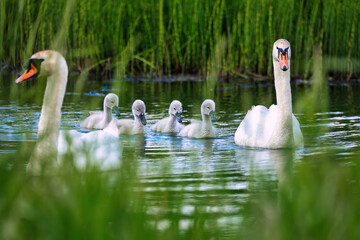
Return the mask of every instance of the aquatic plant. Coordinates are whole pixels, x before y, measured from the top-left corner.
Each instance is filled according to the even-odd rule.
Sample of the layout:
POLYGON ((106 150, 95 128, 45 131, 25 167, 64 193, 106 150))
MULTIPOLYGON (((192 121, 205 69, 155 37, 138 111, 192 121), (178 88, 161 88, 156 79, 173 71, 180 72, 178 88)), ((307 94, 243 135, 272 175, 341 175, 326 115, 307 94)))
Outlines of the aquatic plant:
POLYGON ((186 0, 162 1, 129 1, 94 0, 90 2, 85 0, 36 1, 22 0, 16 1, 4 0, 1 3, 0 28, 0 61, 14 65, 28 57, 30 53, 46 48, 52 48, 60 51, 67 56, 71 69, 81 71, 91 69, 101 73, 110 69, 118 72, 120 76, 124 74, 139 75, 144 74, 157 75, 181 73, 188 73, 204 75, 211 73, 214 62, 212 58, 219 41, 226 41, 226 48, 218 61, 219 75, 236 75, 240 73, 256 73, 266 75, 272 75, 271 55, 269 50, 276 39, 285 38, 292 43, 292 73, 297 76, 308 77, 311 73, 311 66, 314 62, 313 46, 319 46, 329 72, 344 79, 358 76, 360 71, 360 25, 360 2, 348 0, 340 1, 333 0, 297 1, 271 1, 267 0, 255 1, 244 0, 240 1, 219 0, 213 1, 186 0))

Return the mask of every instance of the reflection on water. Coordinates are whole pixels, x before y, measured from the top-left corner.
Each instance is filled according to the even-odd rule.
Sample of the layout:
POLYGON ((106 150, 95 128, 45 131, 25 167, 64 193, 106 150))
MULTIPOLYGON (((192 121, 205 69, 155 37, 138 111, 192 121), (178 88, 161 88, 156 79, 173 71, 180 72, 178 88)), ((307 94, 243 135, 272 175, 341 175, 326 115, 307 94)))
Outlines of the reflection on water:
MULTIPOLYGON (((234 144, 233 135, 242 119, 252 104, 261 104, 269 106, 276 101, 273 86, 269 85, 256 86, 235 82, 218 88, 214 94, 219 120, 213 123, 220 132, 220 137, 215 139, 190 139, 167 134, 159 134, 150 130, 150 126, 160 119, 166 116, 169 103, 176 98, 183 102, 183 121, 195 118, 200 119, 199 109, 203 99, 201 94, 203 82, 185 82, 161 83, 140 82, 129 84, 127 91, 117 90, 120 101, 121 118, 132 118, 131 105, 135 99, 141 99, 146 103, 148 123, 145 136, 120 136, 124 150, 123 161, 135 155, 138 166, 137 170, 140 177, 141 190, 145 199, 150 202, 149 215, 164 216, 156 222, 158 230, 163 230, 169 227, 170 223, 165 213, 171 212, 179 217, 180 228, 185 229, 193 225, 189 217, 200 208, 205 213, 214 215, 219 226, 239 226, 245 201, 249 193, 260 191, 264 187, 263 180, 272 183, 275 190, 286 178, 286 168, 291 168, 299 161, 303 161, 309 155, 322 154, 327 146, 338 150, 339 159, 345 159, 349 155, 359 153, 360 128, 360 119, 356 105, 358 94, 353 94, 352 102, 348 103, 338 96, 349 90, 334 86, 330 90, 330 108, 328 112, 320 112, 309 118, 296 114, 304 134, 305 148, 295 151, 287 151, 256 149, 247 149, 234 144), (170 198, 159 201, 159 196, 166 192, 170 198), (175 206, 170 204, 174 198, 180 199, 175 206)), ((1 91, 0 104, 0 154, 13 155, 25 142, 36 142, 37 125, 41 107, 38 102, 28 101, 20 104, 18 97, 11 98, 5 86, 1 91)), ((77 129, 81 120, 85 118, 87 110, 101 110, 103 97, 110 89, 108 86, 99 86, 90 84, 86 93, 92 94, 67 93, 62 111, 62 129, 77 129), (73 101, 75 95, 80 101, 73 101)), ((299 87, 293 93, 293 102, 303 89, 299 87)), ((355 86, 353 92, 360 90, 355 86)))

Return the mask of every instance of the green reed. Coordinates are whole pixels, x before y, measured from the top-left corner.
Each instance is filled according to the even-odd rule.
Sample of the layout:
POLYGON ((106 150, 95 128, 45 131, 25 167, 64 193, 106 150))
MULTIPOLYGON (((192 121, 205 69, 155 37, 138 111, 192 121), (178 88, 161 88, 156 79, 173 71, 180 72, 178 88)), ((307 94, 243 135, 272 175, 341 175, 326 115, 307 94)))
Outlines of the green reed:
MULTIPOLYGON (((360 69, 358 62, 360 55, 360 13, 360 2, 348 0, 340 1, 330 0, 302 1, 272 1, 268 0, 254 1, 241 1, 219 0, 206 2, 197 0, 171 1, 129 1, 94 0, 90 2, 81 0, 39 1, 18 0, 20 1, 4 0, 1 2, 0 31, 0 61, 14 65, 18 65, 33 52, 46 48, 54 48, 66 53, 72 69, 81 71, 87 67, 105 59, 110 59, 114 71, 119 57, 131 38, 138 37, 139 44, 137 45, 126 69, 126 73, 134 75, 146 74, 157 75, 182 73, 205 74, 211 71, 209 63, 219 38, 225 35, 228 47, 223 57, 221 75, 243 73, 272 74, 271 53, 272 43, 279 38, 286 38, 292 43, 292 73, 297 76, 308 77, 311 73, 313 57, 313 46, 319 46, 324 57, 338 58, 339 63, 345 60, 346 68, 342 70, 336 69, 332 73, 341 78, 349 78, 358 76, 360 69)), ((104 64, 99 64, 96 69, 101 71, 105 68, 104 64)))

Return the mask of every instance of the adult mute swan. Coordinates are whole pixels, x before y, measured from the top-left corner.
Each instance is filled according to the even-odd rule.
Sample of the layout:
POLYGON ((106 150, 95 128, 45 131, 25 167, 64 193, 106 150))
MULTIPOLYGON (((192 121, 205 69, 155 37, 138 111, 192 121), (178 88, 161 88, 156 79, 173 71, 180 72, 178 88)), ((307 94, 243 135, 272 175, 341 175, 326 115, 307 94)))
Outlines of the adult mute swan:
POLYGON ((171 102, 169 109, 169 117, 162 119, 152 126, 152 130, 156 132, 169 133, 177 133, 185 127, 181 124, 182 120, 181 116, 182 110, 182 105, 180 101, 176 100, 175 100, 171 102))
POLYGON ((146 108, 144 102, 141 100, 135 100, 132 106, 132 112, 134 116, 134 120, 128 119, 122 119, 118 120, 114 119, 104 130, 120 135, 129 134, 127 135, 143 134, 145 133, 144 126, 147 122, 146 121, 145 114, 146 108))
POLYGON ((112 118, 112 114, 111 110, 114 108, 116 112, 116 115, 119 116, 120 114, 118 107, 118 101, 119 103, 118 97, 116 94, 110 93, 108 94, 107 94, 104 100, 104 104, 103 111, 95 111, 89 112, 89 115, 80 125, 81 128, 94 129, 103 129, 111 122, 112 118))
POLYGON ((202 121, 196 120, 191 120, 191 124, 190 124, 185 127, 180 131, 179 136, 187 137, 192 138, 213 138, 217 136, 216 130, 217 129, 212 126, 211 118, 217 119, 216 118, 214 111, 215 113, 215 103, 212 99, 207 99, 202 103, 201 108, 202 121))
POLYGON ((268 109, 262 105, 254 106, 248 112, 236 131, 234 138, 236 144, 249 147, 266 148, 273 149, 295 147, 303 147, 303 137, 298 120, 295 117, 292 112, 292 107, 290 81, 290 66, 291 52, 290 43, 284 39, 279 39, 274 43, 272 52, 275 82, 275 86, 277 102, 278 105, 273 105, 268 109))
POLYGON ((26 70, 15 82, 20 83, 26 80, 32 80, 42 75, 47 76, 47 81, 38 128, 37 142, 27 167, 28 171, 38 172, 45 167, 55 167, 58 163, 57 159, 64 159, 58 155, 58 152, 66 153, 66 150, 71 150, 74 156, 76 166, 83 167, 88 165, 88 156, 95 158, 95 164, 105 168, 111 166, 118 165, 121 152, 116 150, 118 150, 117 137, 105 131, 97 131, 86 134, 82 134, 76 131, 60 132, 61 111, 67 83, 68 75, 68 69, 67 64, 64 58, 60 53, 50 50, 45 50, 33 54, 29 60, 24 65, 26 70), (66 138, 72 137, 74 145, 66 146, 66 138), (100 149, 98 146, 100 140, 102 144, 100 149), (114 149, 111 153, 110 149, 114 149))

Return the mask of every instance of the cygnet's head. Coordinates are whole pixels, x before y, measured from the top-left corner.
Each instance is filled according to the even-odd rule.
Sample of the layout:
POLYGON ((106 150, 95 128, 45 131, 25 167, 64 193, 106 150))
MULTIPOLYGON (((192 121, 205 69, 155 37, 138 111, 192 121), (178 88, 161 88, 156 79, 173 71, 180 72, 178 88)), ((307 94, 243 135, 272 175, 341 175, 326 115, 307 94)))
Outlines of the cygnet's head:
POLYGON ((201 113, 204 115, 211 115, 212 118, 216 119, 215 114, 215 102, 213 100, 209 99, 208 99, 204 101, 201 106, 201 113))
POLYGON ((56 73, 61 73, 61 75, 65 76, 67 81, 68 70, 66 62, 63 56, 59 52, 51 50, 44 50, 36 53, 32 55, 30 59, 27 60, 24 64, 25 72, 16 80, 16 84, 26 80, 32 80, 37 78, 40 76, 50 76, 56 73))
POLYGON ((182 121, 181 115, 182 111, 182 105, 180 101, 176 100, 174 100, 170 105, 169 110, 169 114, 176 117, 177 120, 180 124, 182 121))
POLYGON ((104 100, 104 104, 106 108, 107 107, 111 109, 114 109, 116 113, 117 116, 120 116, 120 112, 118 108, 119 102, 118 96, 116 94, 110 93, 108 94, 107 94, 104 100))
POLYGON ((279 64, 280 69, 283 71, 287 71, 290 67, 291 50, 289 41, 288 41, 285 39, 278 39, 278 40, 274 42, 273 48, 273 52, 272 52, 274 64, 279 64))
POLYGON ((132 111, 134 116, 139 118, 140 120, 143 125, 146 125, 147 121, 146 123, 145 113, 146 109, 144 102, 141 100, 135 100, 132 106, 132 111))

